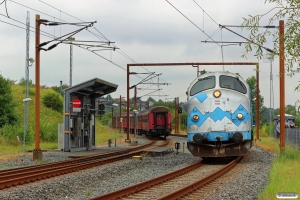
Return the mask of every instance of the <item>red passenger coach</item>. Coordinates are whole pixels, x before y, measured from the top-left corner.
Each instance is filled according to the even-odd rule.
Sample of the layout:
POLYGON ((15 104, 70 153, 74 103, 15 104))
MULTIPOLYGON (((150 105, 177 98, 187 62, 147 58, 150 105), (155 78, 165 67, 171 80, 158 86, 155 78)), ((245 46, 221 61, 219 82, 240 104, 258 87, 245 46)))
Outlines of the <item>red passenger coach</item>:
MULTIPOLYGON (((134 117, 133 119, 134 113, 130 111, 130 132, 132 133, 134 132, 134 128, 136 128, 136 129, 139 134, 143 134, 154 137, 163 137, 164 139, 168 136, 169 136, 172 130, 172 116, 168 108, 163 106, 157 106, 151 108, 147 110, 139 111, 137 115, 137 119, 138 121, 136 127, 135 127, 134 126, 134 117)), ((121 126, 126 132, 127 130, 127 117, 126 113, 121 113, 122 122, 120 122, 120 115, 117 115, 117 114, 113 116, 113 126, 114 128, 118 128, 121 126)))

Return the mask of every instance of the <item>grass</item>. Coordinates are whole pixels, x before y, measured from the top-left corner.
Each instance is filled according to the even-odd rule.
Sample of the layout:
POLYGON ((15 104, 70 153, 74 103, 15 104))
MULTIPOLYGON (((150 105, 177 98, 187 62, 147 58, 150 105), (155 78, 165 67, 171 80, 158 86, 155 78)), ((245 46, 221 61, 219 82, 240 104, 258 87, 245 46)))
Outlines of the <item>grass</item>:
POLYGON ((260 194, 259 199, 263 200, 276 199, 276 194, 279 192, 296 192, 300 194, 300 152, 294 148, 286 144, 285 151, 280 154, 279 141, 274 139, 270 137, 262 137, 260 141, 255 143, 255 145, 259 146, 264 149, 270 152, 277 153, 278 156, 274 159, 270 172, 269 177, 268 184, 260 194))

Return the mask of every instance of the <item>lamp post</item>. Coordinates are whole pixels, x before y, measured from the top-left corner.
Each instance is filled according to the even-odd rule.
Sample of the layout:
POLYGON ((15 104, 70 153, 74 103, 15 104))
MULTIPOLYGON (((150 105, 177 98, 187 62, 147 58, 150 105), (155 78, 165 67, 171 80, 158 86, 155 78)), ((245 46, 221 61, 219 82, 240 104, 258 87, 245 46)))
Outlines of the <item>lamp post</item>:
MULTIPOLYGON (((28 58, 26 63, 25 78, 25 98, 24 100, 23 98, 24 103, 24 130, 25 134, 27 132, 28 122, 28 101, 24 101, 26 99, 27 100, 29 96, 29 67, 31 67, 34 61, 34 59, 33 58, 29 58, 29 60, 28 58), (30 61, 30 65, 29 63, 30 61)), ((25 149, 25 145, 23 148, 23 153, 25 149)), ((31 100, 30 98, 29 102, 31 100)), ((24 139, 25 141, 25 138, 24 139)))
POLYGON ((134 132, 135 138, 137 138, 136 133, 136 129, 138 118, 137 116, 138 112, 137 110, 133 110, 134 114, 134 118, 133 116, 134 120, 133 118, 134 124, 134 132))
MULTIPOLYGON (((70 81, 69 79, 70 82, 69 83, 71 88, 72 84, 72 70, 73 56, 73 46, 74 45, 70 44, 70 81)), ((76 39, 74 37, 71 37, 67 38, 67 40, 73 41, 76 39)))
MULTIPOLYGON (((113 108, 118 106, 118 104, 114 103, 112 105, 112 126, 113 124, 113 117, 114 111, 113 113, 113 108)), ((116 130, 115 132, 115 148, 116 146, 116 130)), ((117 125, 117 117, 116 120, 116 124, 114 125, 117 125)))
MULTIPOLYGON (((25 152, 25 137, 27 130, 26 121, 27 123, 26 116, 25 114, 24 117, 24 126, 23 141, 23 152, 25 152)), ((24 100, 23 98, 24 106, 28 103, 26 102, 28 102, 32 100, 31 98, 25 98, 24 100)))

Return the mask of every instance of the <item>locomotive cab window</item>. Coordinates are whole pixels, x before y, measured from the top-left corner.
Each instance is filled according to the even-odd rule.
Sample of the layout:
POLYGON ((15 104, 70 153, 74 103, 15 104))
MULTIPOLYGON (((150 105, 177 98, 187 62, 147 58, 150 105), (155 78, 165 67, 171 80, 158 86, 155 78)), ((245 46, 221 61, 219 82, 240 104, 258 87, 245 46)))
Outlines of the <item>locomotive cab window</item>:
POLYGON ((202 78, 197 81, 192 87, 190 91, 190 95, 192 96, 205 90, 214 88, 215 86, 215 76, 207 76, 209 77, 202 78))
POLYGON ((225 88, 234 90, 240 92, 244 94, 248 93, 247 92, 246 86, 236 77, 226 76, 225 75, 221 75, 219 78, 220 86, 221 88, 225 88))

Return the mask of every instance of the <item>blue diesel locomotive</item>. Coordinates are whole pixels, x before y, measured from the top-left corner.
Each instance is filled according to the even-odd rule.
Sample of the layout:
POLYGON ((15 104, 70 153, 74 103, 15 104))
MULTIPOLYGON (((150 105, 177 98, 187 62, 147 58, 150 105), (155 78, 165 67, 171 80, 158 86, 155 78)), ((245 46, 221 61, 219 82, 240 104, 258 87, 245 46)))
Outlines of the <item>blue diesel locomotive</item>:
POLYGON ((187 147, 193 156, 205 158, 208 157, 221 157, 245 155, 250 149, 252 145, 253 136, 252 127, 252 113, 249 86, 239 75, 228 72, 209 72, 199 76, 189 85, 187 92, 188 103, 187 108, 187 126, 188 132, 187 143, 187 147))

